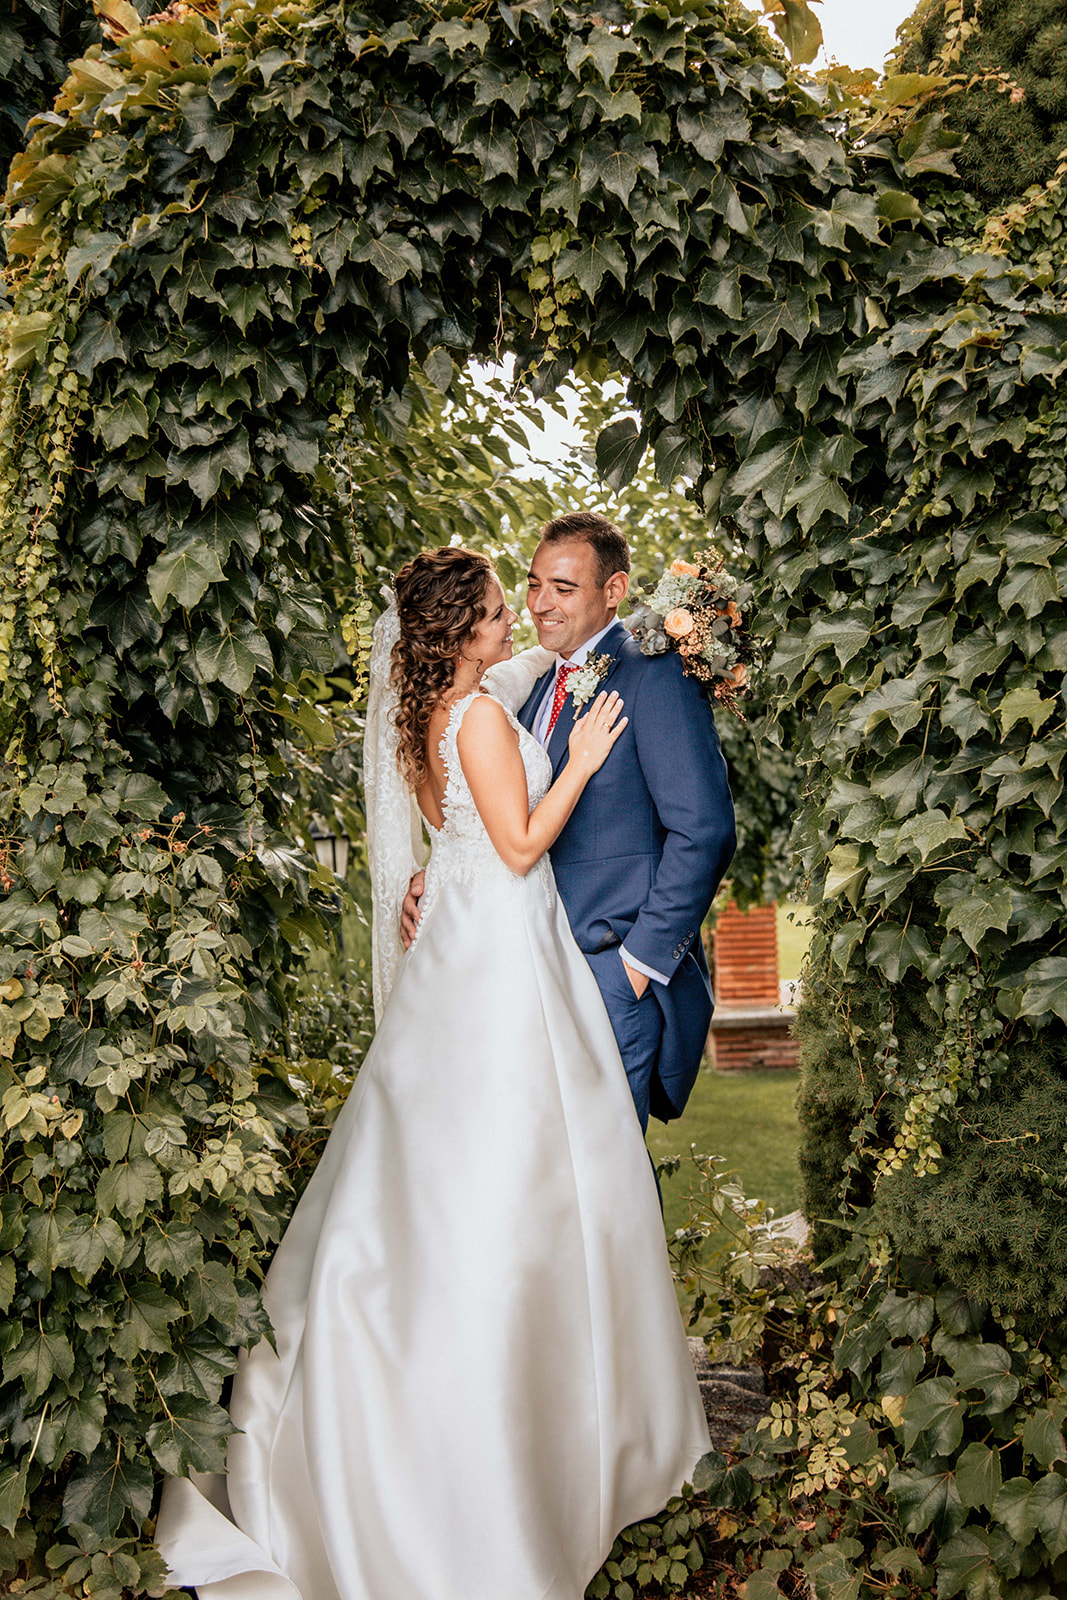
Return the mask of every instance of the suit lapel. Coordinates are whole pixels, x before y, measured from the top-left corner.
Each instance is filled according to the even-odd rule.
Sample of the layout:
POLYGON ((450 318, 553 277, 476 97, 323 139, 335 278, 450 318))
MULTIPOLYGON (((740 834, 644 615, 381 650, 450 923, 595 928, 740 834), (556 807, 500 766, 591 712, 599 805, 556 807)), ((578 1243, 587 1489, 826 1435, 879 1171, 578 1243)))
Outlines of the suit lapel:
MULTIPOLYGON (((572 696, 568 693, 565 698, 555 726, 547 744, 547 748, 552 761, 554 778, 558 775, 566 760, 568 752, 568 740, 576 719, 576 713, 572 696)), ((598 689, 598 694, 606 687, 619 662, 618 652, 626 637, 626 631, 620 623, 616 623, 600 642, 593 653, 598 656, 609 655, 613 658, 607 672, 598 689)))
POLYGON ((519 713, 519 721, 526 730, 532 733, 538 710, 547 691, 550 680, 554 677, 555 669, 554 665, 538 679, 534 687, 519 713))

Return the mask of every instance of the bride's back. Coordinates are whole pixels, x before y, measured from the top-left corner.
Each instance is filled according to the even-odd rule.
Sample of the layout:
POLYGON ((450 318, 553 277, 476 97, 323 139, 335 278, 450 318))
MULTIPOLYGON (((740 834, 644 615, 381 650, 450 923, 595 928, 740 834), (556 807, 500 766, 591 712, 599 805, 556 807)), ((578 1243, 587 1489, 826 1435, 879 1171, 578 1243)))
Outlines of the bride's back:
POLYGON ((416 790, 416 797, 419 808, 426 820, 439 831, 444 825, 444 798, 449 774, 440 748, 449 724, 452 702, 440 701, 432 711, 427 732, 424 756, 426 767, 426 777, 416 790))

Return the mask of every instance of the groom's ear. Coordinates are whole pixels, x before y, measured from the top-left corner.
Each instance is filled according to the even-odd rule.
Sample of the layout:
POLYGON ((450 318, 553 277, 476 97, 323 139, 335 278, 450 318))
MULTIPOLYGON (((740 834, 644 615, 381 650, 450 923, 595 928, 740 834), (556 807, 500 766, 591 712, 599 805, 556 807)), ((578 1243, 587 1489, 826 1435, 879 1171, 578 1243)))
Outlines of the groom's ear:
POLYGON ((605 596, 610 606, 617 609, 628 590, 629 577, 627 573, 620 571, 613 574, 605 586, 605 596))

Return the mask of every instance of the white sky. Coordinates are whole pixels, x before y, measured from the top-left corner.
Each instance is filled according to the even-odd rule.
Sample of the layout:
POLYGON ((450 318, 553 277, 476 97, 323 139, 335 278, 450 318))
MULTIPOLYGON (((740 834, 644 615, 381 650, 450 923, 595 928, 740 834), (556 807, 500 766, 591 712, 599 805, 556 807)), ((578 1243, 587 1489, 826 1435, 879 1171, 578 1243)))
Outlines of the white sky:
POLYGON ((917 0, 823 0, 814 7, 824 30, 824 52, 814 65, 822 66, 832 57, 849 66, 882 68, 887 53, 894 43, 896 28, 915 8, 917 0))

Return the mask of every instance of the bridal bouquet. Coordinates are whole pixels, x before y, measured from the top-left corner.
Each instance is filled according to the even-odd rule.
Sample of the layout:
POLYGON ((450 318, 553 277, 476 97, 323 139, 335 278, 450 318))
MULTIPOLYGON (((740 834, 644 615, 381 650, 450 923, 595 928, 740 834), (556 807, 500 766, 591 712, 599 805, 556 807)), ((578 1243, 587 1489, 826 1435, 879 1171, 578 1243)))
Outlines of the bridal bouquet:
POLYGON ((623 620, 645 655, 658 655, 673 647, 681 656, 684 671, 702 684, 709 696, 741 717, 737 697, 748 692, 749 674, 758 657, 758 646, 746 626, 739 603, 750 598, 750 585, 739 586, 724 572, 722 559, 711 550, 700 553, 695 561, 675 560, 661 577, 649 597, 635 600, 631 614, 623 620))

